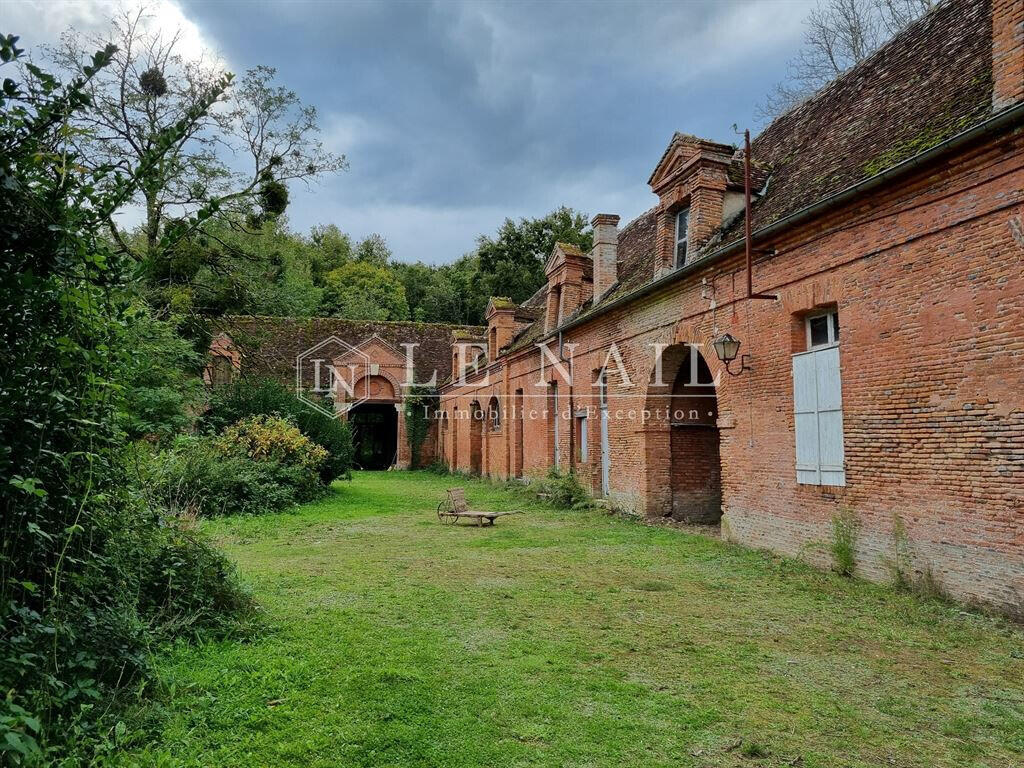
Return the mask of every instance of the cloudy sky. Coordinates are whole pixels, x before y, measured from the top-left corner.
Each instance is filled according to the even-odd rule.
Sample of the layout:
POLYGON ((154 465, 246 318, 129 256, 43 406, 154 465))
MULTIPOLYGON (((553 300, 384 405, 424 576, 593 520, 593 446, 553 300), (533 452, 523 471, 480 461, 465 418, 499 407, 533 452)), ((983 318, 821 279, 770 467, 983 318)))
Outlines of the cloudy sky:
MULTIPOLYGON (((381 232, 400 261, 448 262, 472 249, 478 233, 492 233, 505 217, 538 216, 564 203, 588 213, 618 213, 627 221, 654 204, 646 179, 675 130, 728 142, 738 141, 731 125, 753 125, 753 106, 785 72, 785 63, 799 43, 803 20, 814 0, 691 0, 687 2, 341 2, 337 0, 150 0, 151 22, 167 30, 181 28, 186 51, 213 50, 237 73, 261 63, 277 68, 279 79, 320 111, 324 142, 349 158, 350 170, 310 190, 294 187, 288 217, 296 230, 331 221, 356 237, 381 232)), ((118 7, 139 5, 135 0, 0 0, 0 29, 20 36, 24 48, 53 41, 69 24, 83 30, 103 30, 118 7)))

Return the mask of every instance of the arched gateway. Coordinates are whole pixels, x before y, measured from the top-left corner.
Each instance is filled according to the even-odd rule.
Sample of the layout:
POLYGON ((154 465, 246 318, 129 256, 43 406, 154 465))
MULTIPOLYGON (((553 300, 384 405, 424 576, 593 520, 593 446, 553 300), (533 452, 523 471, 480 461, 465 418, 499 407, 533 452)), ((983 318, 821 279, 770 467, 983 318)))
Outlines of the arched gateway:
POLYGON ((704 357, 695 345, 679 343, 665 349, 660 366, 655 367, 648 385, 646 407, 650 415, 645 431, 647 516, 668 517, 689 523, 718 524, 722 515, 722 504, 717 395, 713 377, 704 357))

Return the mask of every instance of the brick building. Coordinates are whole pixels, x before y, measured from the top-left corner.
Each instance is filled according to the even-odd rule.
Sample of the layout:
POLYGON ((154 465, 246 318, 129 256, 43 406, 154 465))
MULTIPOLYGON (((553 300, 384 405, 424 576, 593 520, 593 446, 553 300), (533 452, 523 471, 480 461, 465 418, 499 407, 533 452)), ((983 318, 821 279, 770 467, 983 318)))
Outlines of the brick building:
MULTIPOLYGON (((322 405, 352 423, 357 467, 369 469, 406 468, 412 464, 412 450, 406 435, 406 399, 414 384, 435 384, 449 375, 450 353, 453 334, 470 338, 483 338, 484 328, 405 322, 356 322, 335 318, 307 318, 236 316, 223 318, 212 341, 205 379, 214 386, 232 380, 239 372, 258 378, 272 378, 301 390, 309 397, 323 400, 322 405)), ((427 465, 436 459, 438 423, 433 422, 419 450, 419 464, 427 465)))
POLYGON ((744 253, 744 156, 734 147, 677 133, 648 179, 657 204, 620 230, 617 215, 597 215, 591 253, 559 244, 547 262, 547 285, 521 306, 496 297, 487 308, 487 327, 451 334, 451 377, 443 383, 437 446, 451 467, 499 478, 539 476, 553 466, 574 470, 594 494, 640 514, 714 523, 733 541, 826 563, 836 515, 857 519, 856 570, 867 578, 888 579, 894 567, 934 579, 948 593, 1024 614, 1024 0, 950 0, 934 9, 861 64, 767 127, 752 143, 752 288, 761 297, 749 298, 744 253), (740 353, 725 365, 734 340, 740 353))

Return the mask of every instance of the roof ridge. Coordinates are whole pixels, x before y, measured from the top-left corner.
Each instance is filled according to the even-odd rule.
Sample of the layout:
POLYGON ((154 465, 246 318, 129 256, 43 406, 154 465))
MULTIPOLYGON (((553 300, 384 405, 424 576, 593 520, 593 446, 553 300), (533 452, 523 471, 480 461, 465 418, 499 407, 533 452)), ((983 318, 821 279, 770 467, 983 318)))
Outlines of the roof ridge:
POLYGON ((222 319, 253 319, 282 320, 302 322, 313 321, 335 321, 356 324, 367 324, 396 326, 404 325, 445 328, 464 328, 468 329, 487 328, 481 325, 403 320, 394 321, 366 320, 360 320, 334 316, 310 315, 312 316, 239 314, 227 314, 213 320, 222 319))

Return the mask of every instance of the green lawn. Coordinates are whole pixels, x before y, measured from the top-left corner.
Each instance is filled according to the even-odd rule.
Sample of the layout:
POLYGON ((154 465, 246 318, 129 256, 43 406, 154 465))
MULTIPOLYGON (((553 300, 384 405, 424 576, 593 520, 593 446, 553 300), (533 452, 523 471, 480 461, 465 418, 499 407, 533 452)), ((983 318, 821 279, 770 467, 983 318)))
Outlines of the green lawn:
POLYGON ((329 499, 291 514, 217 521, 208 527, 237 562, 266 612, 267 630, 255 641, 182 649, 161 663, 166 686, 159 744, 121 757, 123 765, 252 766, 825 766, 1019 766, 1024 764, 1024 631, 1005 622, 672 529, 650 527, 595 511, 560 512, 537 503, 525 492, 419 473, 361 473, 329 499), (455 482, 466 485, 473 507, 526 509, 491 528, 439 526, 433 511, 445 488, 455 482))

